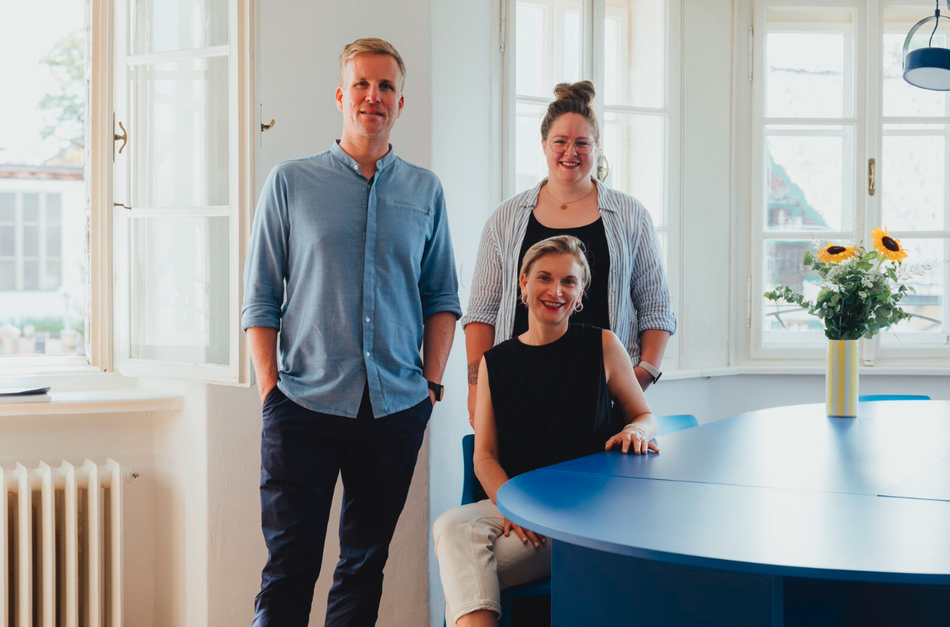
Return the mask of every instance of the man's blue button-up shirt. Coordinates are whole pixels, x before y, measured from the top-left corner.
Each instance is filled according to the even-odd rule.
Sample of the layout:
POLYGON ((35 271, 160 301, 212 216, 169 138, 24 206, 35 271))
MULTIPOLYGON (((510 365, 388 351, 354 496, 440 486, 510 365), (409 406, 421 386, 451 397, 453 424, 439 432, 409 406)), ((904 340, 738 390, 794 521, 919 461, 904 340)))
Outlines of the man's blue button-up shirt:
POLYGON ((391 151, 377 162, 377 172, 369 181, 362 176, 359 165, 334 142, 329 151, 277 164, 265 182, 256 211, 244 276, 242 326, 279 328, 279 388, 289 399, 310 410, 339 416, 356 417, 366 381, 376 418, 412 407, 429 396, 420 354, 424 319, 441 311, 461 316, 456 273, 442 187, 434 173, 405 161, 391 151))

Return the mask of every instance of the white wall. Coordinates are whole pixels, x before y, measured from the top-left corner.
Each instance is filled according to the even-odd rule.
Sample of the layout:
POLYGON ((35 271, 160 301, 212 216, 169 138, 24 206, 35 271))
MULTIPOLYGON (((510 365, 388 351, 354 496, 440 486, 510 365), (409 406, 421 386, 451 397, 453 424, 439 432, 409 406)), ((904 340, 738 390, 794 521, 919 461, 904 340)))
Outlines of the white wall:
MULTIPOLYGON (((446 195, 460 285, 460 294, 463 310, 467 308, 479 237, 483 224, 500 200, 500 152, 494 147, 493 108, 498 96, 492 85, 492 70, 498 68, 499 54, 494 46, 493 18, 497 18, 495 2, 433 2, 431 8, 432 34, 432 167, 442 181, 446 195)), ((431 522, 442 512, 458 504, 462 478, 461 437, 471 431, 468 424, 466 364, 463 333, 460 326, 443 382, 446 387, 445 401, 441 403, 439 416, 430 423, 429 478, 431 522)), ((444 600, 430 536, 429 540, 430 624, 434 627, 442 624, 444 600)))

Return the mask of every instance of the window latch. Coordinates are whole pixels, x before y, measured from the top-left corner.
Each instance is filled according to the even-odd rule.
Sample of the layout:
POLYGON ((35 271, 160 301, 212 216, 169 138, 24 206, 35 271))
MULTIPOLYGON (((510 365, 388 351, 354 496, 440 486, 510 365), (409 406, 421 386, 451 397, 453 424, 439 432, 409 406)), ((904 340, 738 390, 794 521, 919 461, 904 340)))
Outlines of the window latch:
POLYGON ((870 196, 874 196, 876 192, 876 161, 874 158, 870 158, 868 162, 868 193, 870 196))
POLYGON ((114 202, 114 207, 121 207, 127 210, 131 211, 132 207, 122 204, 123 203, 114 202))
POLYGON ((126 145, 128 141, 128 133, 124 127, 122 122, 118 120, 118 125, 122 131, 122 134, 120 135, 114 132, 114 141, 122 141, 122 144, 119 149, 117 153, 121 154, 126 145))

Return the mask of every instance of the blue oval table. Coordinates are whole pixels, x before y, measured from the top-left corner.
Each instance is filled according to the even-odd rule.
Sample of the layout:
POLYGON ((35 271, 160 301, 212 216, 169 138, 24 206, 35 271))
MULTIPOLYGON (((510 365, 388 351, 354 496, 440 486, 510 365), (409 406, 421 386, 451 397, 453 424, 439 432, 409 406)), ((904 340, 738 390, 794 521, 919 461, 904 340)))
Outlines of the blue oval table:
POLYGON ((608 626, 644 623, 654 625, 950 625, 950 401, 897 401, 860 404, 857 418, 828 418, 823 404, 791 406, 750 412, 657 439, 661 454, 645 456, 600 453, 521 475, 505 483, 498 492, 498 506, 510 520, 552 538, 552 627, 608 626))

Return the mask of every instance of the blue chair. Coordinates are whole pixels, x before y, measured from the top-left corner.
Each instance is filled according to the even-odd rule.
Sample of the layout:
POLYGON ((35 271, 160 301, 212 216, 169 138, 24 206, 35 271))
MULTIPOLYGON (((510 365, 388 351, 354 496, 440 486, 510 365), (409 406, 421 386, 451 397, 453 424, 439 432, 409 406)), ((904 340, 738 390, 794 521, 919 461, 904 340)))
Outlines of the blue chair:
POLYGON ((893 400, 931 400, 930 396, 924 395, 912 395, 890 394, 882 394, 880 395, 860 395, 858 400, 861 402, 869 402, 893 400))
POLYGON ((698 421, 695 416, 688 414, 682 414, 678 415, 674 415, 660 416, 656 417, 658 427, 657 436, 662 436, 666 435, 698 426, 698 421))
MULTIPOLYGON (((499 627, 511 627, 512 610, 515 599, 522 597, 541 596, 551 596, 550 578, 546 578, 504 589, 501 596, 502 616, 499 622, 499 627)), ((463 481, 461 505, 464 505, 475 502, 476 496, 480 486, 474 471, 473 459, 474 455, 474 434, 469 434, 462 437, 463 473, 463 481)))

